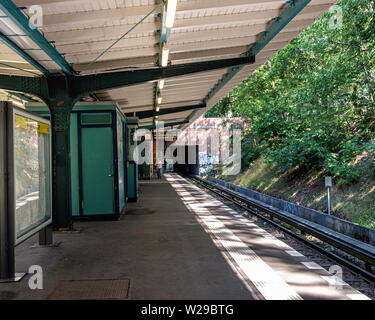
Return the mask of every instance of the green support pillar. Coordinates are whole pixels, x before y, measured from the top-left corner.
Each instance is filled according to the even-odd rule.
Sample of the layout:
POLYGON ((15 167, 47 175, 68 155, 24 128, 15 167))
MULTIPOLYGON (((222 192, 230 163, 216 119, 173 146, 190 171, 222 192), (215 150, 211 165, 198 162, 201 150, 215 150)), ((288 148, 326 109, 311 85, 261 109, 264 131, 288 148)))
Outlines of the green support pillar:
POLYGON ((53 198, 53 226, 55 230, 60 229, 72 229, 73 225, 71 216, 70 181, 71 177, 70 166, 70 150, 69 146, 70 116, 74 103, 73 101, 65 99, 66 100, 59 100, 49 101, 48 105, 51 113, 52 135, 52 157, 53 179, 53 188, 52 192, 53 198))

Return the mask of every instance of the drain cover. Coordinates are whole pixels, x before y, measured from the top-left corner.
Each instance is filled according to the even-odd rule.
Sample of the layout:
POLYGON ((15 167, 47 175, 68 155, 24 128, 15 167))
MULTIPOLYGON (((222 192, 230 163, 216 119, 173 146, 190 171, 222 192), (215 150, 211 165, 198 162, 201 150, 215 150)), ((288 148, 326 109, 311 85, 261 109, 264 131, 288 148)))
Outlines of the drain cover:
POLYGON ((99 279, 97 280, 81 280, 65 281, 61 281, 56 288, 49 298, 49 300, 92 300, 115 299, 126 299, 128 295, 130 280, 128 279, 115 279, 109 280, 99 279))

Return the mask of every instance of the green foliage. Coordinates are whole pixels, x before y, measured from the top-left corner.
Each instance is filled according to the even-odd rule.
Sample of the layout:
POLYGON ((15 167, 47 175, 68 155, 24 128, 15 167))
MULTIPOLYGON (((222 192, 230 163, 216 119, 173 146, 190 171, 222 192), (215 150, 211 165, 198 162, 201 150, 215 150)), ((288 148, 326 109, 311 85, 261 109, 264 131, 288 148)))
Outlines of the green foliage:
POLYGON ((354 163, 357 156, 372 146, 371 142, 375 131, 375 102, 374 97, 375 75, 375 6, 371 0, 342 0, 337 3, 343 10, 342 28, 330 28, 334 13, 326 13, 268 61, 208 112, 206 116, 226 116, 230 109, 234 116, 245 117, 248 127, 242 140, 243 151, 242 155, 243 165, 247 165, 262 154, 270 162, 278 164, 278 169, 285 171, 298 165, 313 168, 323 169, 325 173, 337 177, 344 183, 349 183, 359 178, 354 163))
POLYGON ((247 167, 250 163, 256 159, 261 155, 261 151, 259 147, 257 146, 256 141, 252 135, 245 135, 242 137, 241 152, 241 166, 243 167, 247 167))
POLYGON ((229 96, 228 96, 226 97, 225 97, 216 104, 215 107, 206 112, 205 117, 207 118, 211 118, 227 116, 228 113, 231 109, 231 100, 229 96))

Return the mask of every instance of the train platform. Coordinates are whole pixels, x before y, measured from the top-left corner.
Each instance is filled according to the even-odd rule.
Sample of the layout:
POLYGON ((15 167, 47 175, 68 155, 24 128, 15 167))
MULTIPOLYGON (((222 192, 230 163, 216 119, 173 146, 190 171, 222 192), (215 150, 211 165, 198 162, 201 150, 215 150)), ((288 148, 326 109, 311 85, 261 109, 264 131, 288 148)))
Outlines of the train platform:
POLYGON ((39 247, 34 245, 37 241, 36 236, 17 246, 16 255, 17 272, 27 271, 31 265, 39 265, 43 271, 43 289, 30 290, 29 286, 30 274, 18 283, 1 284, 0 299, 189 299, 282 300, 321 299, 337 300, 364 299, 368 298, 328 272, 316 263, 310 260, 190 182, 178 175, 169 173, 161 180, 140 181, 140 194, 138 202, 127 204, 127 213, 118 221, 82 221, 74 223, 77 231, 54 233, 54 241, 60 245, 48 247, 39 247))

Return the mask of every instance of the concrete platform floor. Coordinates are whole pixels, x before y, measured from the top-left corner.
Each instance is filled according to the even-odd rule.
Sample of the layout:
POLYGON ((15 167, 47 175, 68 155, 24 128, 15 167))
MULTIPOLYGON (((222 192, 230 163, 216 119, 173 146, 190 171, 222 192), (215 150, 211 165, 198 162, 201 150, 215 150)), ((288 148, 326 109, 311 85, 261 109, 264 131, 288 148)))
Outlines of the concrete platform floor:
POLYGON ((0 284, 0 299, 46 299, 60 295, 52 294, 63 280, 83 280, 128 279, 130 284, 127 299, 290 299, 294 300, 307 299, 365 299, 367 298, 346 284, 336 280, 325 270, 248 220, 227 206, 176 174, 166 174, 163 180, 140 181, 139 202, 127 204, 127 213, 118 221, 94 221, 76 222, 74 227, 83 229, 78 233, 54 233, 54 240, 62 243, 57 247, 32 247, 37 241, 36 237, 31 238, 17 248, 17 272, 26 272, 31 265, 38 265, 43 268, 44 281, 42 290, 31 290, 28 285, 29 276, 25 277, 20 283, 0 284))
POLYGON ((112 279, 130 279, 129 299, 253 299, 252 295, 243 283, 238 278, 202 227, 188 210, 169 183, 164 180, 140 181, 140 195, 138 203, 129 203, 126 214, 118 221, 88 221, 75 223, 75 228, 82 228, 81 233, 54 233, 54 241, 61 241, 60 246, 55 248, 29 248, 38 241, 36 237, 31 238, 17 248, 17 272, 26 272, 31 265, 41 265, 44 273, 44 290, 30 290, 28 286, 28 275, 20 283, 10 284, 0 284, 0 299, 47 299, 61 280, 112 279))

